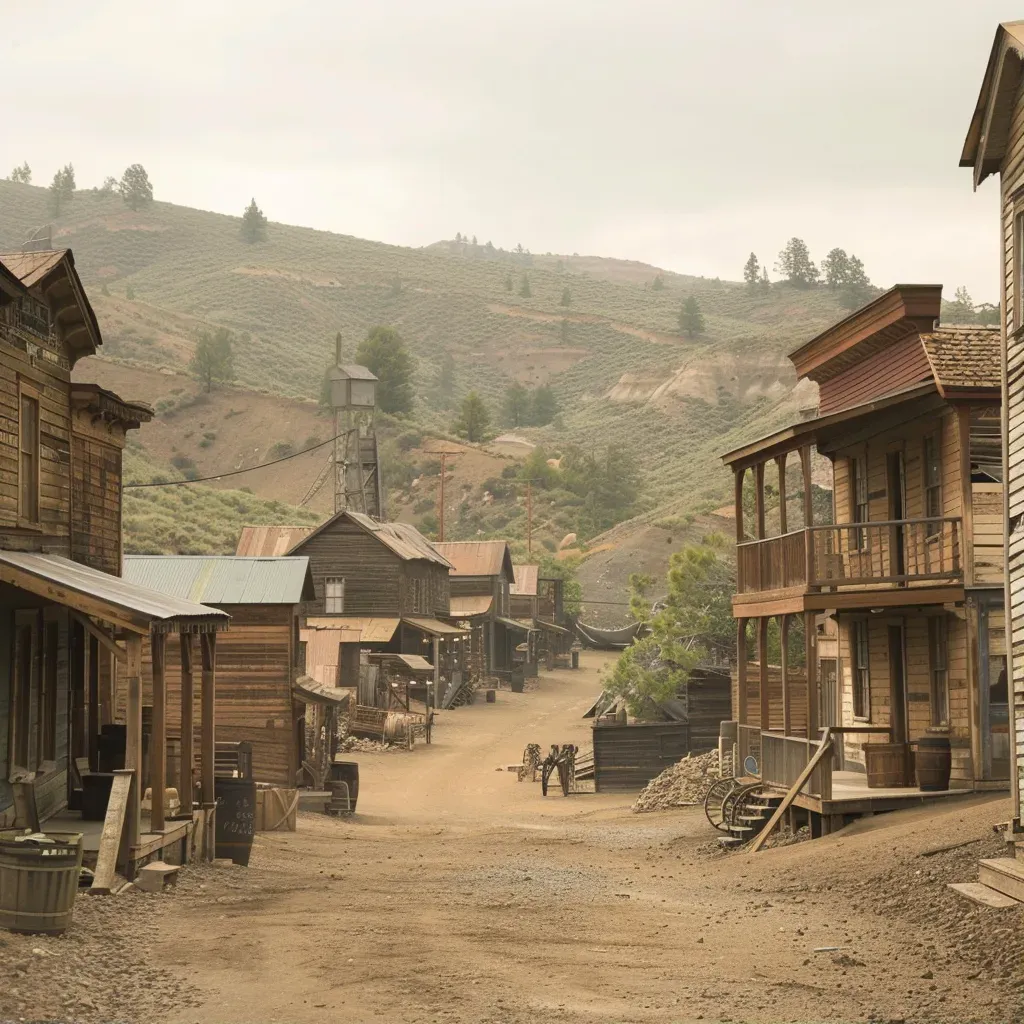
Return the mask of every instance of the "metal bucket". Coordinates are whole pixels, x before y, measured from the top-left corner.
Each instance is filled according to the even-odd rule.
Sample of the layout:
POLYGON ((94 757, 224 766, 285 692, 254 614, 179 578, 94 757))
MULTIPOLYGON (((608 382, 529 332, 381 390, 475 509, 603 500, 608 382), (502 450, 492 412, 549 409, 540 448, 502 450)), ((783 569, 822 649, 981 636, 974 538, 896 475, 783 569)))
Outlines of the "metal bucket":
POLYGON ((15 841, 16 837, 25 836, 25 830, 9 829, 0 831, 0 927, 22 933, 61 934, 70 926, 82 862, 82 834, 50 832, 43 835, 55 842, 15 841))

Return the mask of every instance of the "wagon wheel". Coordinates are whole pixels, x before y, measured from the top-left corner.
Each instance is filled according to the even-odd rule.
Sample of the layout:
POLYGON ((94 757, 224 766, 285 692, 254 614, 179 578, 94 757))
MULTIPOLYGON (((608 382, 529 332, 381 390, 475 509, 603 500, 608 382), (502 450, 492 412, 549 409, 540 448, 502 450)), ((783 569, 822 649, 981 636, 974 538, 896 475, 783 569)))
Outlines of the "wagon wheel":
POLYGON ((727 825, 724 818, 723 809, 724 801, 737 785, 734 778, 730 777, 716 781, 709 790, 704 801, 704 808, 705 814, 710 823, 717 829, 723 831, 727 831, 727 825))
POLYGON ((728 826, 739 824, 738 818, 746 808, 749 797, 762 791, 762 784, 758 782, 739 787, 730 794, 723 803, 723 816, 728 826))

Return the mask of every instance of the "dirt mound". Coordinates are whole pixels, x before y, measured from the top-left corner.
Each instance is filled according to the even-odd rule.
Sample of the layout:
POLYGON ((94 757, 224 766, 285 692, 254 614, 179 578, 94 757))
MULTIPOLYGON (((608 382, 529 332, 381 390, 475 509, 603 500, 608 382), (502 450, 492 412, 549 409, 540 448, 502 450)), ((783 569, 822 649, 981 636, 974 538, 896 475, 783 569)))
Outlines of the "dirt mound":
POLYGON ((646 786, 638 796, 633 806, 633 812, 654 811, 702 803, 709 789, 720 778, 718 751, 713 751, 700 755, 690 755, 666 769, 646 786))

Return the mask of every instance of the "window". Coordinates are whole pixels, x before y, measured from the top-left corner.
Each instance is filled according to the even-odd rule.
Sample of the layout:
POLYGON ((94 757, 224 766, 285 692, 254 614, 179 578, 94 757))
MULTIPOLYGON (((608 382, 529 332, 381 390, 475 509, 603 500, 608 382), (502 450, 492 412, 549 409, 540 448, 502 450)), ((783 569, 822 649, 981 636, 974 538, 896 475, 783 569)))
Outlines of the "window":
POLYGON ((929 656, 931 687, 931 722, 933 726, 943 726, 949 723, 949 696, 947 658, 947 623, 944 617, 936 616, 928 619, 929 643, 929 656))
POLYGON ((21 300, 20 321, 23 328, 44 339, 50 335, 50 312, 46 304, 31 297, 26 297, 21 300))
MULTIPOLYGON (((869 522, 869 501, 867 463, 865 457, 854 457, 849 460, 850 476, 850 490, 852 506, 852 521, 856 523, 869 522)), ((867 538, 866 531, 858 529, 851 532, 851 545, 854 550, 864 550, 867 546, 867 538)))
POLYGON ((345 579, 338 577, 327 577, 325 581, 325 614, 344 614, 345 579))
MULTIPOLYGON (((937 520, 942 516, 941 477, 941 467, 939 445, 936 436, 925 437, 923 447, 924 477, 925 518, 937 520)), ((926 523, 926 536, 933 536, 941 532, 942 524, 938 521, 926 523)))
POLYGON ((39 522, 39 470, 40 456, 39 401, 36 395, 23 389, 20 398, 19 435, 19 516, 24 522, 35 524, 39 522))
POLYGON ((853 694, 853 712, 855 719, 870 719, 870 684, 869 661, 870 653, 867 621, 855 620, 851 625, 851 655, 853 694))

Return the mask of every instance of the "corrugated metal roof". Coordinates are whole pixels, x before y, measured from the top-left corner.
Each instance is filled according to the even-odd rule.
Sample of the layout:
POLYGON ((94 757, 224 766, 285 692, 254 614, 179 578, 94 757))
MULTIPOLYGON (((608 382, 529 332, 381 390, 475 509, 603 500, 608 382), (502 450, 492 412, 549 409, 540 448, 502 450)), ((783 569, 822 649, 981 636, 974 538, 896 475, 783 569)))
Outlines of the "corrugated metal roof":
POLYGON ((244 604, 296 604, 304 600, 313 600, 315 595, 307 557, 289 557, 273 558, 226 556, 125 556, 123 574, 125 579, 168 595, 213 605, 244 604))
POLYGON ((515 580, 510 586, 510 594, 518 596, 537 596, 538 588, 539 565, 513 565, 515 580))
POLYGON ((295 697, 306 703, 326 703, 338 706, 344 705, 349 701, 351 694, 350 689, 336 686, 332 684, 326 684, 308 674, 299 677, 293 684, 292 690, 295 697))
POLYGON ((61 262, 68 249, 29 252, 10 252, 0 253, 0 260, 26 287, 31 288, 40 281, 61 262))
POLYGON ((396 653, 385 653, 381 654, 370 654, 371 661, 399 661, 412 671, 433 673, 433 667, 429 661, 421 655, 396 653))
POLYGON ((432 545, 452 565, 452 576, 491 576, 500 575, 504 566, 509 579, 515 579, 508 544, 504 541, 477 541, 473 542, 446 542, 432 545))
POLYGON ((244 526, 236 548, 236 556, 286 556, 292 548, 314 532, 315 527, 289 526, 244 526))
POLYGON ((306 627, 314 630, 333 629, 358 629, 360 633, 359 641, 363 643, 385 643, 391 640, 400 623, 400 618, 359 617, 355 616, 313 616, 306 619, 306 627))
POLYGON ((130 616, 172 629, 179 625, 206 625, 212 629, 226 629, 231 617, 221 610, 191 601, 171 596, 56 555, 0 551, 0 580, 87 613, 103 615, 95 611, 95 604, 106 605, 130 616), (84 602, 76 603, 75 597, 86 598, 84 602))
POLYGON ((367 367, 356 364, 348 364, 337 367, 351 379, 374 380, 378 380, 378 377, 371 372, 367 367))
POLYGON ((467 631, 461 628, 434 619, 405 617, 402 621, 423 632, 442 637, 449 636, 461 636, 466 635, 467 631))
POLYGON ((450 616, 454 618, 472 617, 487 614, 490 610, 493 603, 493 597, 485 595, 474 595, 472 596, 459 596, 450 598, 450 616))

